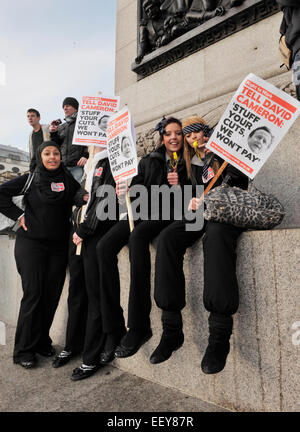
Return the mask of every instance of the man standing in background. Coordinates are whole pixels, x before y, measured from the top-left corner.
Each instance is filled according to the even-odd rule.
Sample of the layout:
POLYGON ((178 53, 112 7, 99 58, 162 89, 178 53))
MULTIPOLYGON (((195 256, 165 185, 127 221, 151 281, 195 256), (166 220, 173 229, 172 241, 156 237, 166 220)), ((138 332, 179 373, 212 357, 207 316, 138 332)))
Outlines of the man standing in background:
POLYGON ((51 140, 55 141, 61 148, 62 160, 64 164, 78 182, 81 181, 83 174, 83 168, 86 163, 89 156, 87 146, 72 145, 74 132, 78 110, 79 104, 75 98, 71 97, 68 97, 64 99, 62 106, 65 114, 65 121, 62 125, 58 126, 56 121, 52 121, 49 128, 51 140))
POLYGON ((40 124, 40 113, 36 109, 30 108, 27 112, 27 117, 29 125, 32 126, 33 130, 29 136, 29 143, 30 165, 30 171, 33 172, 35 168, 36 164, 36 151, 40 144, 44 141, 50 141, 49 126, 44 124, 40 124))

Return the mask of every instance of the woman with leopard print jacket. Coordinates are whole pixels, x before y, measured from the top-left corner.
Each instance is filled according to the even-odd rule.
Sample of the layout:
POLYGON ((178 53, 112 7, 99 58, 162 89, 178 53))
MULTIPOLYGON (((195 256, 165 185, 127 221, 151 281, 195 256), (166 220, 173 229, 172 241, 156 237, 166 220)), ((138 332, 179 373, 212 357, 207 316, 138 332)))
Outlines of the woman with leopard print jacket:
MULTIPOLYGON (((225 366, 230 347, 229 341, 232 331, 232 316, 238 309, 239 298, 238 285, 236 275, 236 249, 237 241, 243 229, 226 224, 209 221, 205 221, 201 230, 191 231, 186 230, 186 221, 176 221, 164 230, 164 235, 159 237, 156 254, 155 283, 154 295, 157 306, 162 309, 162 320, 163 330, 160 343, 150 357, 151 363, 155 364, 165 361, 183 344, 184 338, 181 311, 185 306, 185 279, 183 269, 183 259, 187 249, 203 236, 204 262, 204 289, 203 298, 205 308, 210 312, 209 319, 209 342, 201 364, 202 371, 207 374, 219 373, 225 366)), ((183 120, 184 148, 184 154, 189 178, 194 185, 201 184, 206 187, 223 161, 204 147, 212 130, 201 117, 193 117, 183 120)), ((237 186, 247 190, 248 178, 232 166, 228 164, 223 177, 216 182, 217 186, 224 180, 232 186, 237 186)), ((197 198, 192 198, 190 205, 191 210, 197 210, 197 198)))

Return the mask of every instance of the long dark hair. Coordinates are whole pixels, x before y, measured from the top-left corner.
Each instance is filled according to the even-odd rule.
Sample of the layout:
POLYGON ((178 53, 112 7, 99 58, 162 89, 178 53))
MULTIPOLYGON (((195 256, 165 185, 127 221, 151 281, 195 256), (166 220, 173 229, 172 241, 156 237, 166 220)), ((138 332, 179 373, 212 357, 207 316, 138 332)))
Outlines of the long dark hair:
POLYGON ((175 123, 181 127, 182 130, 182 122, 178 119, 174 117, 169 117, 161 120, 161 122, 156 126, 156 130, 158 130, 160 135, 158 140, 157 141, 156 145, 156 149, 162 146, 164 144, 162 143, 165 132, 165 127, 172 123, 175 123), (160 125, 159 129, 158 126, 158 125, 160 125))

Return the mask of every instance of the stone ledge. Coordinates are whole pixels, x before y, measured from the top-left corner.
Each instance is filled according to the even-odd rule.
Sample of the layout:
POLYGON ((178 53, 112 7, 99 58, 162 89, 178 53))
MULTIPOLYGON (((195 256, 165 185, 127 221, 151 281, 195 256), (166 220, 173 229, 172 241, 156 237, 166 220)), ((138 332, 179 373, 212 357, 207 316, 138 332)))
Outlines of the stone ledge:
MULTIPOLYGON (((207 343, 208 331, 207 319, 209 314, 204 308, 202 301, 203 274, 201 264, 203 260, 201 240, 188 251, 185 260, 185 269, 187 292, 187 305, 183 312, 185 343, 168 361, 160 365, 150 365, 149 357, 159 341, 161 333, 160 311, 153 302, 151 317, 153 337, 134 357, 115 361, 117 367, 140 376, 185 392, 228 409, 240 411, 298 411, 300 407, 298 397, 300 386, 299 382, 300 366, 298 361, 300 348, 292 344, 292 323, 299 320, 300 301, 296 294, 300 283, 300 277, 296 270, 299 266, 300 256, 300 229, 297 230, 255 231, 243 234, 238 246, 238 255, 237 270, 240 288, 240 308, 234 319, 234 333, 231 339, 231 350, 225 370, 214 376, 206 376, 201 372, 200 365, 207 343)), ((122 285, 122 304, 127 311, 129 275, 128 249, 124 248, 119 257, 122 285)), ((151 246, 152 264, 155 249, 151 246)))
MULTIPOLYGON (((299 311, 300 302, 297 290, 300 284, 299 268, 300 254, 300 229, 261 231, 248 232, 242 235, 238 247, 238 257, 237 270, 240 288, 240 309, 234 317, 234 332, 230 342, 232 347, 225 370, 214 376, 206 376, 201 372, 200 363, 206 347, 208 332, 207 320, 208 314, 202 303, 203 274, 202 269, 202 246, 201 241, 188 250, 185 260, 185 268, 187 292, 187 305, 183 312, 185 339, 184 345, 166 362, 160 365, 150 365, 149 357, 159 341, 161 333, 160 311, 153 302, 151 317, 153 337, 136 355, 128 359, 115 360, 114 363, 118 368, 162 385, 180 390, 189 395, 231 410, 244 411, 276 411, 291 412, 300 410, 298 395, 300 390, 299 378, 300 374, 299 353, 300 346, 293 345, 292 338, 294 331, 292 327, 293 323, 300 320, 299 311)), ((0 295, 0 320, 15 325, 21 294, 20 280, 17 276, 13 255, 14 242, 5 236, 0 236, 1 253, 0 258, 1 274, 0 295)), ((51 335, 55 344, 64 344, 67 309, 67 280, 51 331, 51 335)), ((121 278, 121 299, 126 318, 129 282, 128 248, 124 247, 119 256, 119 262, 121 278)), ((151 245, 152 264, 155 251, 151 245)))

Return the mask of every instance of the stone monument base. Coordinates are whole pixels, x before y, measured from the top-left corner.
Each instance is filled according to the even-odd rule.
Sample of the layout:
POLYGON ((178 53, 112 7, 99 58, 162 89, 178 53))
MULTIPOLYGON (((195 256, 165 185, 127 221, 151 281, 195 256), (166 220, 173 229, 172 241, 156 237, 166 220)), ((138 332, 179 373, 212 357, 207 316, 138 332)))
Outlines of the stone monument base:
MULTIPOLYGON (((237 271, 240 289, 240 306, 238 312, 234 317, 234 330, 231 339, 231 349, 225 369, 219 374, 207 376, 202 373, 200 365, 207 344, 208 332, 208 313, 204 308, 202 300, 203 274, 202 264, 203 258, 201 240, 187 251, 184 264, 186 279, 187 304, 183 312, 185 340, 183 347, 174 353, 167 362, 153 366, 149 361, 149 357, 159 342, 161 334, 160 311, 153 302, 151 317, 153 336, 132 358, 115 360, 112 365, 141 377, 181 391, 187 394, 234 411, 279 411, 288 412, 299 411, 299 378, 300 374, 299 353, 300 345, 296 345, 295 331, 292 327, 295 322, 300 321, 298 288, 300 284, 299 268, 300 252, 300 229, 280 229, 271 231, 254 231, 245 233, 241 236, 238 246, 237 271)), ((0 321, 15 325, 22 293, 20 279, 17 273, 13 256, 14 241, 5 236, 0 236, 0 266, 2 271, 0 287, 0 321)), ((67 311, 68 279, 67 278, 51 331, 54 344, 64 346, 67 311)), ((122 306, 126 317, 129 286, 129 267, 128 248, 124 247, 119 256, 122 306)), ((151 259, 154 266, 155 247, 151 246, 151 259)))

